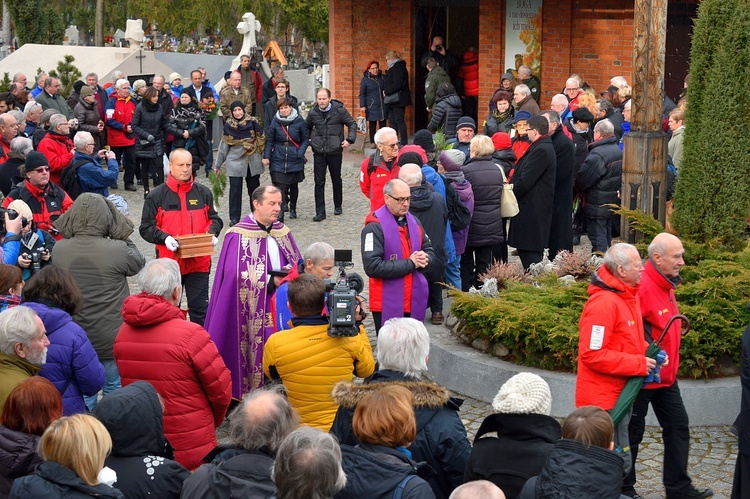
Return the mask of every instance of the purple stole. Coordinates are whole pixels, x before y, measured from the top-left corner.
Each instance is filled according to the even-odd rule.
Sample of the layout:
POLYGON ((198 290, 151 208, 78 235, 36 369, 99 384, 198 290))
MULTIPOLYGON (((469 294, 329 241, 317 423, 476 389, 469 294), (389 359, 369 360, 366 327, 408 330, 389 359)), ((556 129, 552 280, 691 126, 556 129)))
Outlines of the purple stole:
MULTIPOLYGON (((383 234, 384 260, 408 259, 410 255, 402 255, 402 248, 398 225, 393 214, 388 210, 387 206, 383 206, 374 212, 381 226, 383 234)), ((382 279, 382 323, 391 318, 399 318, 404 316, 404 296, 405 288, 404 277, 392 279, 382 279)), ((428 286, 426 278, 419 270, 415 270, 412 275, 411 311, 410 316, 420 321, 424 321, 428 298, 428 286)), ((418 223, 412 214, 406 213, 406 217, 408 238, 413 252, 421 250, 422 234, 418 223)))

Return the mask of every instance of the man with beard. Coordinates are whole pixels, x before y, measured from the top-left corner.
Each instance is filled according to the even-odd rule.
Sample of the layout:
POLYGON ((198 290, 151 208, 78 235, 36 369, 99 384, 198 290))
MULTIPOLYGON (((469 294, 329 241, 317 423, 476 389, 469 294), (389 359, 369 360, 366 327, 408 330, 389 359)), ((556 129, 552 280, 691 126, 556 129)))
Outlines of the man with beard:
POLYGON ((12 390, 26 378, 36 375, 46 362, 47 348, 50 343, 47 337, 43 322, 32 309, 24 306, 19 306, 5 310, 0 314, 0 412, 5 401, 12 390))

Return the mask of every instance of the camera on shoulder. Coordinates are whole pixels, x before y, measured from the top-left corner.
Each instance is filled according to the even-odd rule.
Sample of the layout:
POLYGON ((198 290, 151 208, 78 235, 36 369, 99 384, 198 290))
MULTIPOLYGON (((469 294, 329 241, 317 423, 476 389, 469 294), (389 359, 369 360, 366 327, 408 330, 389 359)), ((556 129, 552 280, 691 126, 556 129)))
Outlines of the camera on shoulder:
POLYGON ((356 323, 356 314, 359 303, 357 297, 364 287, 364 281, 360 275, 353 272, 347 273, 347 269, 353 268, 352 251, 335 249, 334 254, 334 262, 339 268, 338 275, 334 278, 324 280, 328 297, 327 304, 329 319, 328 335, 332 337, 352 337, 360 333, 356 323))

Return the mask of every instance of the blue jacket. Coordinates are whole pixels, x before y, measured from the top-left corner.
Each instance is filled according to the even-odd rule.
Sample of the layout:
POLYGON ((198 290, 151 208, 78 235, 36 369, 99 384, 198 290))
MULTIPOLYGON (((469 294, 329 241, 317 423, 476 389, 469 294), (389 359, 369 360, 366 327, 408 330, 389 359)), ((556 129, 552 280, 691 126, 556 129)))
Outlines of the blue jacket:
MULTIPOLYGON (((434 191, 440 194, 445 201, 447 207, 448 199, 446 193, 445 182, 441 175, 433 168, 427 165, 423 165, 421 169, 424 179, 434 187, 434 191)), ((454 261, 456 257, 456 250, 449 219, 446 223, 445 240, 447 259, 446 263, 454 261)))
POLYGON ((108 187, 116 183, 119 172, 119 168, 116 159, 107 160, 108 170, 103 170, 100 165, 99 159, 94 156, 85 154, 77 151, 74 156, 72 165, 87 159, 88 162, 78 168, 78 175, 82 191, 95 193, 107 197, 109 196, 108 187))
POLYGON ((287 118, 281 118, 277 112, 270 125, 266 137, 266 143, 263 158, 270 160, 270 171, 281 173, 296 173, 304 170, 305 162, 305 153, 309 144, 309 135, 305 121, 300 117, 296 110, 292 109, 291 115, 287 118), (296 142, 297 146, 292 143, 296 142))
POLYGON ((50 344, 48 348, 46 363, 39 374, 51 381, 62 394, 64 415, 68 415, 87 412, 83 397, 97 394, 104 383, 106 372, 83 329, 74 322, 69 314, 61 309, 35 302, 25 302, 22 304, 33 309, 39 316, 45 326, 50 344))
POLYGON ((359 100, 359 105, 366 108, 366 116, 368 121, 382 121, 386 119, 383 101, 383 91, 385 84, 384 79, 381 72, 375 78, 367 71, 365 71, 360 83, 359 100))
POLYGON ((21 242, 20 241, 20 236, 12 232, 7 232, 2 243, 3 263, 16 266, 18 257, 20 253, 21 242))

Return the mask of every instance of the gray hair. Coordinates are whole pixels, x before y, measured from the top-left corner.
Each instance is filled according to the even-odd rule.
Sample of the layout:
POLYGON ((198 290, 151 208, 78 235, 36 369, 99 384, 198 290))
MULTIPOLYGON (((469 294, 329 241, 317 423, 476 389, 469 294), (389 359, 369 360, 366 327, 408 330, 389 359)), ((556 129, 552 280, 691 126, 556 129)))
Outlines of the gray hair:
POLYGON ((653 258, 655 254, 665 255, 669 249, 670 243, 679 243, 680 241, 678 237, 668 233, 664 232, 656 235, 648 247, 648 254, 649 258, 653 258))
POLYGON ((25 104, 24 109, 24 113, 27 117, 31 111, 37 106, 41 106, 42 105, 32 99, 25 104))
POLYGON ((520 76, 520 73, 528 74, 529 76, 533 74, 532 73, 531 68, 527 65, 521 65, 520 67, 519 65, 518 72, 520 76))
POLYGON ((318 264, 328 260, 334 260, 334 248, 326 242, 314 242, 305 249, 303 255, 304 260, 311 260, 314 264, 318 264))
POLYGON ((545 117, 550 124, 555 124, 558 126, 562 125, 561 124, 560 115, 556 112, 553 110, 545 110, 540 113, 540 115, 545 117))
POLYGON ((249 451, 264 451, 271 455, 275 455, 286 436, 299 426, 299 416, 289 403, 283 392, 283 384, 254 390, 246 394, 239 406, 229 415, 229 434, 233 443, 249 451))
POLYGON ((600 111, 604 111, 606 116, 613 108, 613 104, 610 101, 606 99, 601 98, 597 100, 597 105, 600 111))
POLYGON ((603 136, 609 136, 614 134, 614 127, 612 123, 609 119, 604 119, 597 122, 594 127, 594 132, 598 132, 603 136))
POLYGON ((43 87, 44 84, 44 81, 48 75, 46 72, 40 72, 37 76, 36 80, 37 82, 37 87, 41 82, 43 87))
POLYGON ((26 306, 20 305, 6 310, 0 313, 0 353, 12 356, 16 356, 15 347, 18 343, 29 344, 37 334, 36 312, 32 309, 26 306))
POLYGON ((314 428, 304 426, 289 434, 279 448, 272 470, 272 478, 276 486, 276 499, 322 499, 331 498, 344 488, 347 480, 341 464, 342 458, 340 447, 335 438, 330 434, 314 428))
POLYGON ((522 83, 515 86, 514 91, 517 91, 522 93, 528 96, 531 94, 530 88, 525 84, 522 83))
POLYGON ((626 270, 630 270, 630 260, 633 252, 638 253, 637 247, 627 243, 616 243, 609 248, 604 255, 603 260, 603 265, 615 276, 617 268, 621 266, 626 270))
POLYGON ((397 133, 395 129, 388 127, 382 127, 376 132, 374 136, 374 140, 376 144, 382 144, 382 139, 386 136, 391 136, 398 137, 397 133))
POLYGON ((494 483, 487 480, 475 480, 463 484, 458 487, 450 494, 449 499, 472 499, 480 497, 484 499, 506 499, 504 492, 496 485, 494 483))
POLYGON ((159 78, 165 83, 166 83, 166 79, 164 75, 160 74, 156 74, 152 79, 152 83, 153 85, 153 81, 157 78, 159 78))
POLYGON ((412 163, 408 163, 401 166, 398 177, 401 181, 402 180, 411 187, 415 187, 421 185, 423 177, 421 169, 419 165, 412 163))
POLYGON ((98 80, 98 74, 94 72, 91 72, 86 75, 86 79, 93 76, 93 77, 97 78, 97 82, 98 80))
POLYGON ((566 80, 566 84, 565 85, 566 87, 579 89, 580 87, 580 83, 578 79, 576 78, 571 77, 566 80), (572 85, 574 84, 575 86, 572 85))
POLYGON ((118 88, 117 82, 121 81, 120 80, 125 78, 125 74, 121 71, 117 70, 112 72, 112 79, 115 83, 116 81, 115 88, 118 88))
POLYGON ((19 72, 19 73, 14 74, 12 82, 17 82, 19 81, 21 76, 25 76, 24 74, 19 72))
POLYGON ((86 146, 94 139, 91 133, 86 131, 80 131, 75 134, 74 139, 73 139, 76 150, 80 151, 84 151, 86 146))
POLYGON ((121 88, 122 85, 126 83, 129 84, 129 82, 127 79, 123 78, 118 78, 114 85, 115 90, 121 88))
POLYGON ((140 89, 146 87, 147 85, 146 81, 142 79, 138 79, 133 83, 132 88, 134 92, 136 92, 140 89))
POLYGON ((615 76, 611 78, 610 83, 613 86, 620 88, 628 85, 627 80, 622 76, 615 76))
POLYGON ((429 354, 430 344, 429 335, 423 323, 412 318, 394 318, 388 320, 381 328, 378 337, 378 347, 377 358, 381 369, 390 369, 410 375, 417 376, 427 370, 426 360, 429 354))
POLYGON ((400 182, 407 186, 408 188, 408 184, 406 184, 403 180, 399 179, 393 179, 386 183, 386 184, 383 189, 383 193, 386 195, 392 196, 394 191, 394 187, 396 182, 400 182))
POLYGON ((33 144, 31 138, 21 137, 16 137, 11 140, 9 156, 14 157, 18 159, 25 159, 28 154, 33 148, 33 144))
POLYGON ((566 96, 563 94, 556 94, 552 97, 551 102, 551 104, 563 104, 566 106, 568 105, 568 101, 566 96))
POLYGON ((25 116, 23 112, 17 109, 12 109, 14 110, 10 110, 6 113, 14 117, 20 125, 21 121, 25 120, 25 116))
POLYGON ((49 127, 53 130, 54 130, 60 125, 66 123, 68 121, 66 116, 62 114, 57 113, 57 114, 52 115, 49 120, 49 127))
POLYGON ((181 286, 181 276, 179 266, 175 260, 164 258, 159 258, 148 262, 138 275, 137 280, 142 292, 152 295, 159 296, 169 299, 176 288, 181 286))
POLYGON ((273 67, 272 66, 271 71, 272 75, 276 75, 283 71, 283 67, 281 65, 277 65, 273 67))

